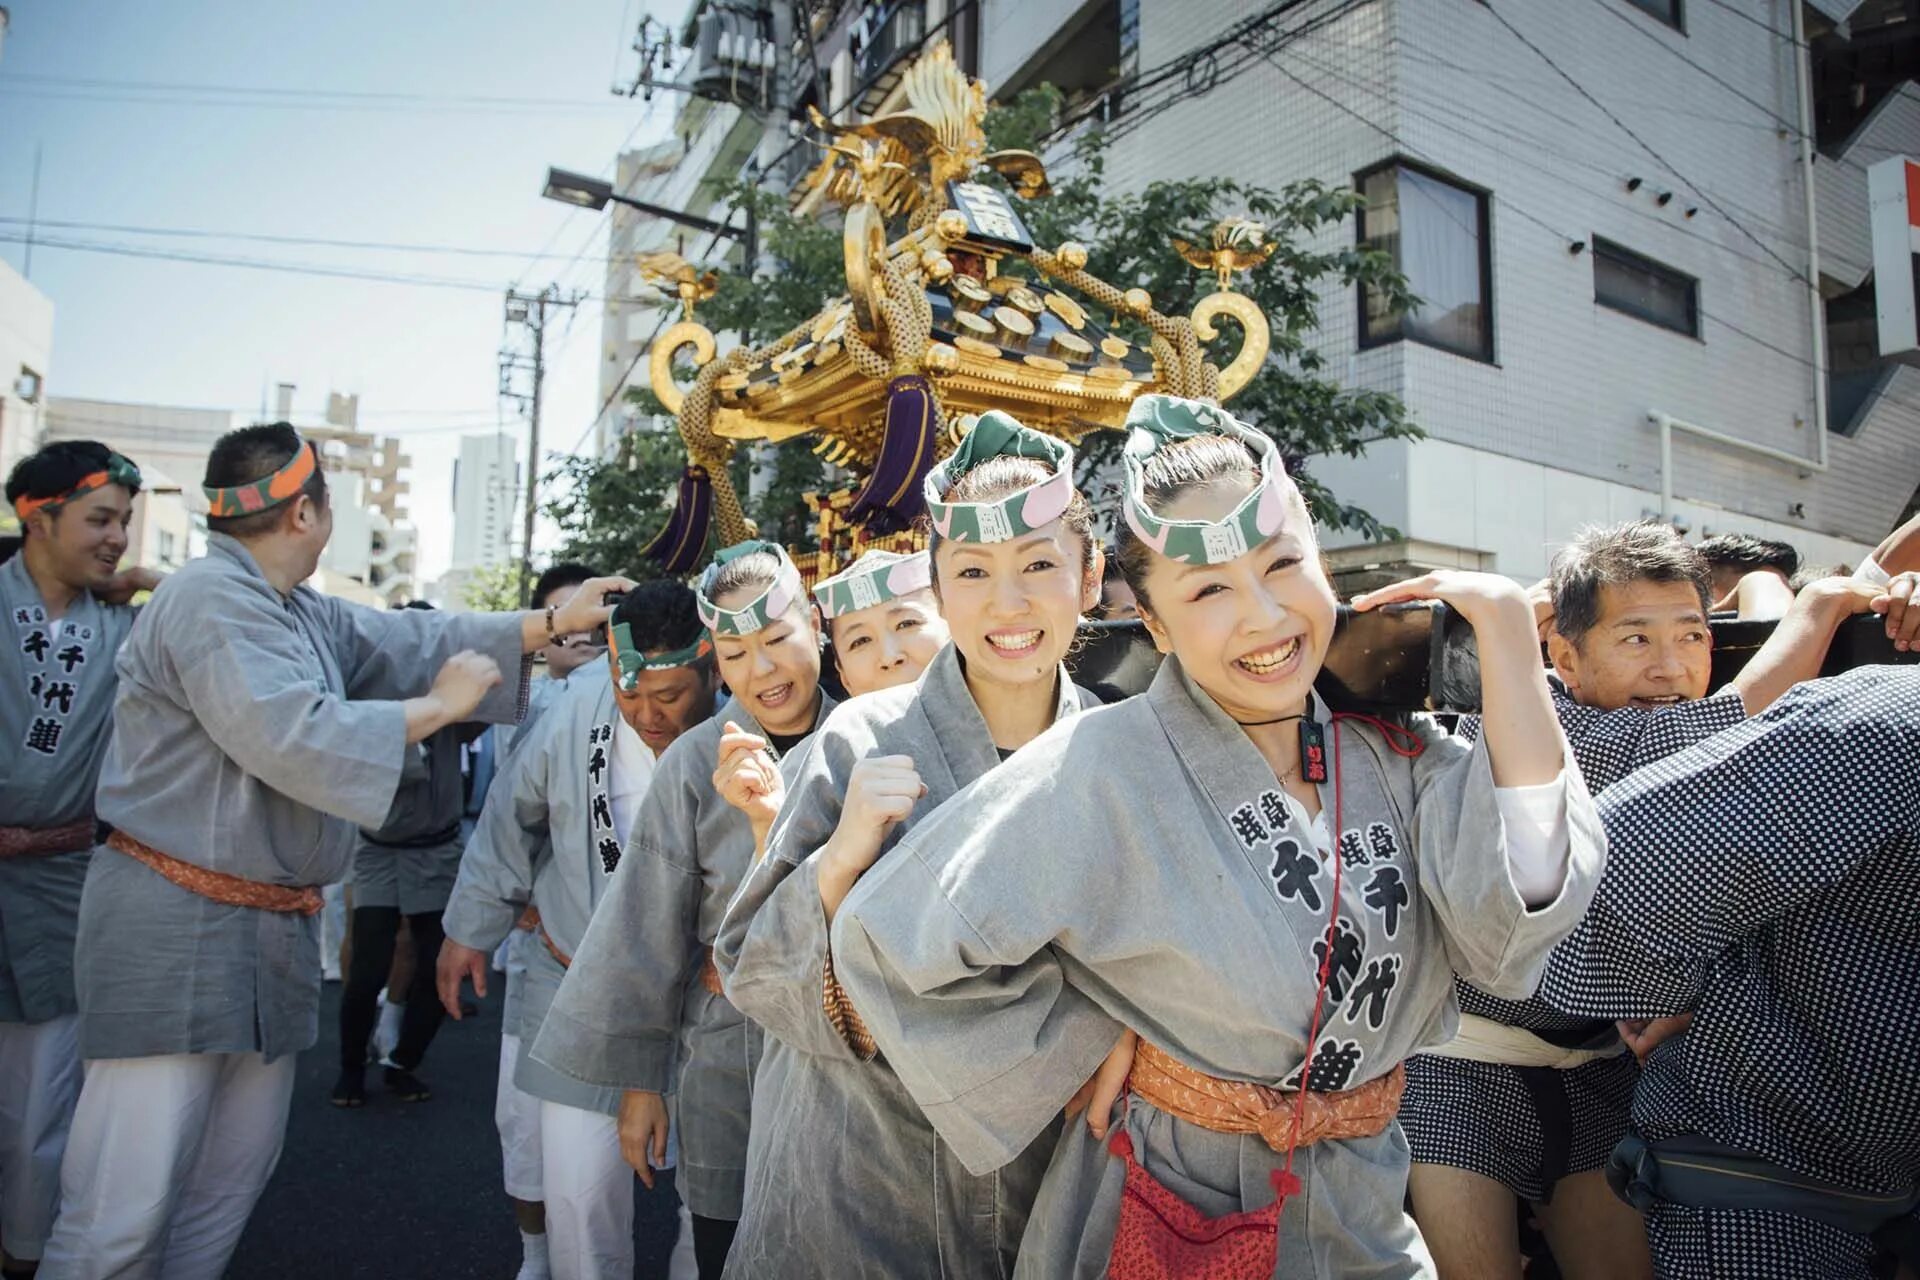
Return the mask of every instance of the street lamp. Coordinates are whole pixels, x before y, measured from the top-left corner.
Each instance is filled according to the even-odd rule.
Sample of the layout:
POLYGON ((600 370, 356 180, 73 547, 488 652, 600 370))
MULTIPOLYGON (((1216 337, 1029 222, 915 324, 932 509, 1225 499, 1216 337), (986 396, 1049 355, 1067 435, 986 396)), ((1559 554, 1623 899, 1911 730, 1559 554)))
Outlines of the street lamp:
POLYGON ((731 238, 742 245, 749 274, 757 259, 757 218, 751 201, 745 205, 745 228, 738 229, 726 224, 629 197, 615 191, 608 181, 551 167, 542 196, 576 207, 601 211, 611 202, 719 237, 731 238))

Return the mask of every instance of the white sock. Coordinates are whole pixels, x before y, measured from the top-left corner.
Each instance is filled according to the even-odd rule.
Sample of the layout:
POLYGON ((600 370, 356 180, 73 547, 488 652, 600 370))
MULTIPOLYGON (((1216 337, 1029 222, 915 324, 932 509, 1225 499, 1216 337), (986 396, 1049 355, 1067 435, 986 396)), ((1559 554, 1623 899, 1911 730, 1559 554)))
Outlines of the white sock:
POLYGON ((377 1052, 383 1058, 391 1054, 398 1043, 405 1005, 386 1002, 381 1008, 378 1027, 375 1035, 377 1052))
POLYGON ((550 1274, 547 1237, 545 1233, 529 1233, 522 1230, 523 1252, 523 1263, 515 1280, 549 1280, 550 1274))

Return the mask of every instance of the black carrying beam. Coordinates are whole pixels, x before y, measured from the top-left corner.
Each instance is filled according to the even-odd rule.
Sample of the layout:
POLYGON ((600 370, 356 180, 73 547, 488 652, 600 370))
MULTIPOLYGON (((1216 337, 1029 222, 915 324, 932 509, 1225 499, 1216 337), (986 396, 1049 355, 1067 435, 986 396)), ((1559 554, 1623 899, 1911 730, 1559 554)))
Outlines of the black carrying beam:
MULTIPOLYGON (((1445 604, 1395 605, 1362 615, 1341 604, 1333 640, 1316 690, 1335 708, 1376 714, 1424 710, 1446 713, 1472 713, 1479 709, 1479 658, 1470 626, 1445 604)), ((1161 660, 1143 624, 1127 621, 1084 623, 1068 665, 1077 683, 1109 699, 1144 692, 1161 660)), ((1863 665, 1910 664, 1920 660, 1920 652, 1898 653, 1887 638, 1883 619, 1873 614, 1848 619, 1834 638, 1821 674, 1834 675, 1863 665)), ((1716 616, 1711 622, 1715 645, 1710 689, 1721 688, 1739 672, 1770 636, 1776 624, 1716 616)))

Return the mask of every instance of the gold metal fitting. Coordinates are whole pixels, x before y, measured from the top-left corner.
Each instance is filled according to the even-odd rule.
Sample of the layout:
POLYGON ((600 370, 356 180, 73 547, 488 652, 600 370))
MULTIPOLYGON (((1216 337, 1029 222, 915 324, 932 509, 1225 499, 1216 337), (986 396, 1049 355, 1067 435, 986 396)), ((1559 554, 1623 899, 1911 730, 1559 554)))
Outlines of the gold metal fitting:
POLYGON ((1008 290, 1005 296, 1007 302, 1032 316, 1039 316, 1046 307, 1040 297, 1028 288, 1016 285, 1008 290))
POLYGON ((1031 318, 1022 311, 1014 307, 1002 305, 994 310, 993 317, 1000 327, 1022 338, 1031 337, 1036 330, 1031 318))
POLYGON ((953 276, 955 268, 951 260, 942 253, 935 251, 929 251, 921 256, 921 266, 928 279, 936 283, 945 282, 953 276))
POLYGON ((933 343, 928 346, 922 359, 922 366, 926 373, 936 376, 944 376, 957 371, 960 364, 960 353, 955 347, 944 343, 933 343))
POLYGON ((1070 327, 1077 330, 1084 327, 1087 319, 1087 311, 1078 301, 1061 292, 1053 291, 1045 296, 1044 305, 1070 327))
POLYGON ((966 216, 957 210, 949 209, 939 214, 934 223, 935 232, 944 242, 951 243, 961 239, 968 233, 968 224, 966 216))
POLYGON ((1055 331, 1050 338, 1050 346, 1055 354, 1068 358, 1088 359, 1092 356, 1094 348, 1088 340, 1075 333, 1064 331, 1055 331))
POLYGON ((1122 298, 1123 305, 1130 314, 1141 317, 1148 315, 1152 311, 1153 303, 1150 293, 1142 288, 1135 287, 1125 291, 1122 298))
POLYGON ((1054 255, 1059 262, 1067 268, 1077 270, 1085 267, 1088 261, 1088 251, 1085 245, 1078 242, 1070 241, 1061 244, 1054 255))

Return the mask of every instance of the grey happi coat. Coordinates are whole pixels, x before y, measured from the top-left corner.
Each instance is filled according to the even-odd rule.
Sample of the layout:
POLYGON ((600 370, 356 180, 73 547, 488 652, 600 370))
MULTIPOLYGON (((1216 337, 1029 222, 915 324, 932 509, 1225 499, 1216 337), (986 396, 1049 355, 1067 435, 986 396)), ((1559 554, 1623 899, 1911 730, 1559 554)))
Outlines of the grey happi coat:
MULTIPOLYGON (((1016 1157, 1097 1067, 1124 1025, 1189 1065, 1216 1076, 1276 1086, 1344 1090, 1382 1075, 1421 1046, 1450 1038, 1457 1023, 1453 972, 1499 994, 1529 995, 1550 947, 1581 919, 1604 862, 1605 840, 1578 771, 1568 765, 1569 870, 1557 900, 1530 912, 1509 879, 1505 834, 1487 756, 1416 720, 1425 751, 1410 761, 1390 752, 1380 731, 1350 720, 1326 727, 1331 781, 1320 788, 1339 856, 1323 862, 1289 810, 1270 767, 1238 726, 1169 658, 1146 694, 1058 725, 924 822, 862 879, 837 916, 831 936, 838 977, 903 1084, 970 1169, 988 1171, 1016 1157), (1329 996, 1316 1045, 1306 1043, 1330 909, 1339 912, 1329 996)), ((1283 1208, 1276 1277, 1402 1277, 1429 1274, 1432 1265, 1402 1204, 1409 1152, 1396 1124, 1374 1138, 1323 1142, 1297 1152, 1293 1167, 1305 1188, 1283 1208)), ((1105 1276, 1126 1166, 1078 1125, 1067 1125, 1021 1245, 1018 1274, 1039 1280, 1105 1276)), ((1258 1137, 1223 1134, 1171 1117, 1134 1097, 1123 1123, 1150 1174, 1211 1218, 1269 1204, 1280 1156, 1258 1137)))
MULTIPOLYGON (((176 859, 249 880, 287 886, 317 886, 342 879, 362 828, 380 825, 390 810, 407 748, 403 699, 426 694, 440 666, 456 652, 472 648, 496 660, 505 679, 480 702, 472 719, 508 723, 520 714, 526 683, 520 616, 367 609, 300 587, 282 597, 239 541, 213 533, 208 552, 162 582, 118 656, 113 736, 100 777, 97 804, 100 819, 176 859)), ((136 860, 103 847, 94 853, 83 893, 76 958, 83 1058, 115 1058, 198 1052, 263 1052, 270 1060, 315 1043, 320 983, 318 918, 222 905, 175 885, 136 860)))
POLYGON ((611 814, 610 789, 613 747, 619 714, 607 665, 603 662, 573 674, 531 727, 518 735, 508 762, 496 777, 461 862, 458 880, 442 920, 448 938, 489 953, 507 937, 529 902, 540 911, 540 927, 518 952, 527 969, 517 986, 516 1018, 502 1028, 521 1039, 514 1081, 521 1090, 546 1101, 612 1115, 618 1112, 619 1092, 585 1083, 531 1060, 529 1051, 567 971, 539 935, 541 930, 564 955, 576 954, 622 857, 611 814))
POLYGON ((462 856, 461 830, 465 801, 461 764, 463 744, 473 733, 471 726, 450 726, 409 747, 401 780, 385 823, 377 830, 363 831, 352 864, 353 908, 388 907, 409 915, 440 912, 447 903, 462 856))
MULTIPOLYGON (((715 952, 731 1001, 768 1034, 765 1056, 755 1080, 745 1213, 728 1259, 729 1277, 938 1277, 942 1280, 996 1279, 1010 1273, 1030 1207, 1053 1149, 1056 1127, 1045 1129, 1005 1167, 983 1174, 971 1174, 935 1131, 885 1061, 861 1061, 823 1012, 823 983, 829 938, 819 896, 816 854, 837 827, 852 769, 864 757, 910 755, 928 792, 888 835, 889 845, 1001 761, 988 728, 967 687, 957 651, 948 644, 913 685, 861 696, 837 708, 794 761, 788 792, 764 857, 729 907, 715 952)), ((1075 688, 1062 670, 1054 689, 1056 721, 1098 705, 1098 699, 1075 688)))
MULTIPOLYGON (((764 734, 743 703, 731 699, 708 721, 682 734, 660 757, 655 777, 634 824, 606 903, 596 914, 534 1044, 533 1057, 570 1076, 613 1089, 675 1094, 680 1160, 676 1187, 693 1214, 732 1221, 741 1216, 749 1125, 752 1058, 758 1050, 746 1020, 724 997, 708 992, 701 973, 728 904, 753 860, 754 839, 748 818, 724 800, 713 785, 719 739, 728 720, 764 734)), ((816 725, 833 704, 822 689, 816 725)))
MULTIPOLYGON (((7 616, 4 651, 0 656, 0 825, 42 830, 67 826, 93 817, 95 787, 107 746, 116 680, 114 656, 134 625, 135 609, 105 604, 83 591, 59 620, 51 620, 20 553, 0 567, 0 604, 7 616)), ((0 1022, 39 1023, 76 1011, 73 960, 81 894, 91 853, 91 837, 78 850, 0 858, 0 1022)))

